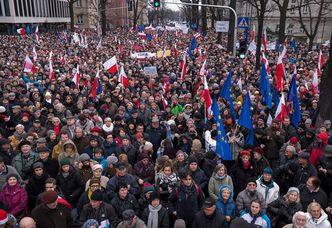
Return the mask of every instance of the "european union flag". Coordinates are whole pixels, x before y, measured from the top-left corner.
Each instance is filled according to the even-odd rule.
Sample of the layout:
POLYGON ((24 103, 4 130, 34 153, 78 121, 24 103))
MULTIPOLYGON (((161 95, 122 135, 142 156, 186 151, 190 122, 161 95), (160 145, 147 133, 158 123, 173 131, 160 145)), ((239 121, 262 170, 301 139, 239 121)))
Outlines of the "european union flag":
POLYGON ((242 107, 241 113, 239 117, 238 124, 248 130, 248 134, 245 141, 246 145, 253 145, 254 141, 254 133, 253 129, 251 112, 250 108, 251 104, 250 100, 249 93, 247 93, 242 107))
POLYGON ((195 37, 193 37, 193 38, 190 45, 188 49, 188 54, 191 59, 192 56, 192 51, 196 49, 197 47, 197 42, 195 37))
POLYGON ((277 90, 274 88, 272 94, 272 100, 277 106, 279 103, 280 98, 279 100, 279 94, 277 90))
POLYGON ((297 45, 295 39, 293 38, 290 44, 290 48, 291 46, 293 48, 295 53, 299 52, 298 51, 297 45))
POLYGON ((146 38, 149 40, 151 40, 153 38, 152 34, 146 34, 146 38))
POLYGON ((287 99, 288 101, 292 101, 293 112, 292 113, 291 118, 291 122, 295 127, 296 129, 298 126, 299 121, 300 123, 301 117, 300 107, 299 103, 298 94, 296 83, 296 75, 293 75, 288 94, 287 99))
POLYGON ((216 98, 214 96, 211 109, 213 113, 214 118, 217 124, 217 128, 216 145, 216 154, 224 160, 232 160, 232 154, 230 148, 229 142, 228 141, 228 137, 227 137, 225 132, 223 123, 221 118, 219 109, 216 98))
POLYGON ((272 98, 268 76, 266 69, 266 67, 264 63, 262 63, 262 67, 260 81, 260 93, 262 97, 262 104, 267 106, 267 107, 271 109, 272 107, 272 98))
POLYGON ((233 101, 230 95, 231 85, 231 81, 233 73, 233 72, 234 71, 230 70, 227 78, 220 92, 220 97, 224 98, 225 100, 229 102, 231 112, 234 119, 235 121, 236 119, 236 114, 233 105, 233 101))
POLYGON ((145 26, 143 25, 139 25, 138 27, 138 31, 141 32, 143 32, 145 30, 145 26))

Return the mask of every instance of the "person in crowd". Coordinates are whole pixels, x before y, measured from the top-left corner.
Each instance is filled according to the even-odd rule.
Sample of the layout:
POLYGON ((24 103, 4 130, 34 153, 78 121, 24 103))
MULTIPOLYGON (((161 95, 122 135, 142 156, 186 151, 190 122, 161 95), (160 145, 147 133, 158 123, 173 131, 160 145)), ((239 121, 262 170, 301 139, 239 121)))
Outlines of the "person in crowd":
POLYGON ((216 205, 218 211, 219 210, 224 217, 225 215, 225 219, 227 222, 228 227, 233 219, 235 218, 236 214, 236 206, 233 200, 233 186, 232 186, 225 184, 220 187, 220 188, 218 197, 216 205))
POLYGON ((12 173, 13 174, 8 174, 6 178, 6 183, 3 187, 3 188, 0 192, 0 201, 8 207, 10 214, 14 215, 17 219, 23 217, 25 212, 27 211, 28 195, 25 189, 21 186, 19 182, 19 178, 16 174, 12 173))
POLYGON ((179 174, 180 170, 181 170, 185 167, 186 167, 188 161, 187 160, 188 155, 183 151, 182 150, 178 150, 176 154, 176 158, 173 166, 176 173, 179 174))
POLYGON ((328 143, 328 134, 325 132, 321 132, 316 136, 316 140, 312 146, 312 147, 311 151, 308 151, 310 155, 309 159, 312 165, 316 167, 317 165, 318 160, 324 153, 324 149, 328 143))
POLYGON ((13 174, 17 175, 19 183, 23 183, 23 181, 22 179, 14 167, 9 165, 6 165, 4 161, 3 157, 0 156, 0 189, 3 189, 4 184, 6 183, 6 179, 8 175, 13 174))
POLYGON ((326 193, 320 188, 321 182, 319 178, 314 176, 310 177, 309 177, 306 183, 307 184, 304 184, 299 186, 300 194, 300 201, 302 205, 303 209, 306 209, 311 202, 316 202, 320 204, 324 208, 328 207, 327 206, 328 200, 326 193))
POLYGON ((106 172, 107 166, 107 161, 104 157, 104 152, 103 148, 99 147, 95 149, 93 153, 93 159, 92 157, 93 161, 94 161, 102 166, 103 170, 103 176, 106 172))
POLYGON ((295 213, 302 210, 302 206, 300 202, 300 193, 299 189, 295 187, 291 187, 283 198, 277 199, 268 205, 267 213, 271 219, 272 226, 277 228, 281 228, 288 224, 292 222, 293 216, 295 213))
POLYGON ((219 158, 216 154, 215 152, 211 151, 207 151, 204 156, 204 158, 201 164, 201 167, 207 177, 211 177, 213 176, 213 172, 215 172, 215 167, 217 166, 219 158))
POLYGON ((141 153, 138 160, 139 160, 135 165, 133 171, 134 175, 137 177, 139 185, 143 186, 144 182, 152 182, 154 179, 154 165, 151 163, 150 158, 147 153, 141 153))
POLYGON ((33 218, 29 217, 23 217, 20 221, 19 223, 19 227, 22 228, 36 228, 36 223, 33 218))
POLYGON ((309 228, 328 228, 332 226, 328 220, 328 216, 327 215, 321 207, 321 205, 320 204, 316 202, 309 203, 306 215, 307 219, 307 223, 306 227, 309 228))
POLYGON ((208 179, 205 175, 204 171, 200 169, 199 165, 198 164, 198 160, 192 155, 191 155, 188 160, 188 169, 191 173, 196 185, 197 183, 204 192, 207 188, 208 183, 208 179))
POLYGON ((71 166, 77 167, 79 162, 79 156, 80 156, 75 145, 71 139, 68 139, 63 145, 63 151, 59 154, 58 159, 59 163, 63 158, 68 158, 71 166))
POLYGON ((169 211, 172 216, 178 219, 183 219, 187 226, 191 227, 195 214, 199 211, 203 204, 204 199, 204 195, 200 187, 194 181, 190 171, 184 169, 180 174, 180 185, 173 191, 169 197, 169 211))
POLYGON ((84 183, 85 183, 90 179, 92 178, 93 174, 92 168, 94 164, 94 163, 91 159, 89 155, 85 153, 84 153, 80 155, 79 159, 79 163, 77 167, 77 169, 79 173, 83 179, 84 183))
POLYGON ((255 199, 259 200, 260 202, 261 208, 264 212, 266 209, 266 203, 264 199, 264 197, 261 193, 257 191, 257 183, 255 179, 253 178, 249 178, 247 182, 247 186, 246 189, 245 189, 239 193, 236 199, 236 201, 237 213, 240 214, 244 211, 249 211, 251 202, 255 199))
POLYGON ((108 177, 102 175, 103 169, 102 165, 98 164, 94 164, 92 167, 92 170, 93 174, 92 178, 87 181, 85 185, 85 190, 87 190, 89 186, 90 180, 93 179, 98 179, 100 182, 101 187, 102 191, 105 191, 106 188, 108 183, 109 179, 108 177))
POLYGON ((279 198, 279 187, 277 183, 273 181, 272 176, 272 170, 270 167, 266 167, 263 171, 263 175, 256 181, 257 185, 257 191, 261 193, 263 195, 265 203, 268 205, 275 200, 279 198))
POLYGON ((91 219, 95 219, 98 223, 100 226, 104 227, 106 226, 115 227, 118 225, 119 221, 116 213, 112 205, 109 204, 103 201, 104 199, 103 193, 99 190, 95 190, 91 195, 91 199, 89 203, 85 204, 80 214, 79 223, 83 225, 87 220, 91 219))
POLYGON ((256 170, 256 176, 259 176, 263 175, 263 171, 266 167, 270 167, 269 162, 265 157, 264 154, 264 150, 260 147, 255 147, 253 155, 254 159, 253 158, 254 164, 254 166, 256 170))
POLYGON ((148 228, 166 228, 170 227, 168 210, 161 204, 161 198, 160 194, 156 191, 153 191, 150 195, 149 200, 149 204, 147 208, 145 208, 143 212, 141 217, 143 221, 144 221, 148 228))
POLYGON ((317 176, 317 172, 316 168, 312 165, 309 159, 309 154, 305 152, 300 152, 298 155, 298 161, 299 167, 296 172, 294 178, 294 182, 293 184, 294 186, 298 186, 306 183, 309 177, 313 176, 317 176))
POLYGON ((248 211, 241 214, 241 218, 242 218, 248 222, 248 223, 253 224, 257 227, 267 228, 271 228, 271 225, 270 220, 266 214, 262 211, 261 201, 257 199, 255 199, 251 201, 249 210, 248 211))
POLYGON ((306 228, 307 221, 306 214, 304 212, 300 211, 296 212, 293 216, 292 221, 293 223, 285 225, 285 226, 282 227, 285 228, 306 228))
POLYGON ((45 191, 42 195, 42 203, 34 209, 31 213, 32 217, 36 223, 36 227, 45 228, 52 228, 71 227, 73 226, 73 222, 70 211, 65 205, 58 203, 58 195, 56 191, 51 190, 49 191, 45 191))
POLYGON ((130 209, 128 209, 122 213, 122 221, 118 224, 117 228, 147 228, 146 224, 138 217, 136 215, 134 211, 130 209))
POLYGON ((195 214, 194 221, 192 227, 194 228, 205 227, 222 228, 226 228, 229 226, 228 225, 225 218, 221 213, 220 211, 216 209, 216 201, 212 198, 211 197, 205 199, 202 210, 201 210, 195 214))
POLYGON ((0 156, 3 158, 5 165, 11 165, 12 163, 12 159, 16 156, 16 152, 13 149, 11 145, 9 140, 5 138, 1 138, 0 141, 0 156))
POLYGON ((220 187, 223 185, 228 185, 232 187, 233 190, 233 183, 232 178, 228 175, 227 174, 227 169, 225 165, 221 163, 215 167, 214 172, 210 178, 208 186, 209 196, 216 200, 219 198, 220 191, 220 187))
POLYGON ((41 162, 43 165, 43 170, 52 177, 55 179, 59 171, 59 164, 58 160, 56 160, 50 157, 50 149, 46 147, 41 147, 36 149, 39 156, 39 159, 35 162, 41 162))
MULTIPOLYGON (((66 141, 69 140, 69 133, 66 131, 61 131, 59 136, 60 140, 58 144, 54 146, 52 152, 52 156, 50 156, 54 159, 58 159, 59 154, 63 151, 63 146, 66 141)), ((57 133, 56 135, 58 135, 57 133)))
POLYGON ((113 155, 109 155, 111 156, 108 156, 106 160, 107 162, 107 166, 105 174, 105 176, 109 178, 109 179, 113 177, 114 175, 115 177, 116 171, 115 165, 117 164, 118 160, 119 159, 115 156, 113 155))
POLYGON ((317 165, 318 175, 322 183, 322 188, 326 193, 328 197, 331 196, 332 188, 332 145, 326 145, 324 149, 324 155, 320 157, 319 157, 317 165))

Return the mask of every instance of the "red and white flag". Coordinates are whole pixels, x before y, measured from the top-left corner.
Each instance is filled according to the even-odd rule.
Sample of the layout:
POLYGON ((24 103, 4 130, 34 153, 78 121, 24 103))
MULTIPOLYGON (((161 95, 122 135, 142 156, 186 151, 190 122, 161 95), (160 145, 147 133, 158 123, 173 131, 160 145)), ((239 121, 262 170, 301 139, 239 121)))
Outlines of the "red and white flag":
POLYGON ((33 62, 36 62, 37 60, 37 56, 38 58, 37 53, 35 47, 33 47, 32 54, 33 62))
POLYGON ((203 64, 200 70, 199 75, 200 76, 201 76, 205 75, 206 71, 206 59, 205 59, 203 64))
POLYGON ((139 32, 138 35, 140 38, 145 39, 146 38, 146 34, 143 32, 139 32))
POLYGON ((187 70, 186 67, 186 53, 188 52, 184 52, 183 57, 183 59, 181 63, 182 70, 181 73, 181 82, 182 82, 184 81, 187 70))
POLYGON ((284 82, 284 77, 285 73, 282 60, 283 59, 283 55, 281 54, 278 58, 278 60, 276 70, 276 74, 275 72, 276 78, 276 88, 278 92, 282 91, 283 90, 284 82))
MULTIPOLYGON (((72 77, 72 82, 76 83, 75 84, 75 87, 78 88, 79 87, 80 77, 79 69, 79 65, 78 63, 76 71, 73 78, 72 77)), ((98 72, 99 74, 99 69, 98 72)))
POLYGON ((269 66, 268 60, 265 56, 264 51, 262 54, 262 60, 265 65, 267 72, 270 77, 271 74, 271 70, 269 66))
POLYGON ((26 35, 26 31, 25 28, 19 28, 21 29, 17 29, 17 33, 23 36, 26 35))
POLYGON ((163 95, 164 94, 161 94, 161 98, 163 105, 164 109, 166 109, 166 107, 168 104, 168 102, 163 95))
POLYGON ((126 88, 129 86, 129 82, 126 74, 123 67, 122 65, 119 76, 118 81, 120 83, 126 88))
POLYGON ((40 39, 39 40, 39 35, 38 31, 39 33, 38 25, 37 25, 35 30, 35 34, 34 32, 36 41, 38 44, 40 39))
POLYGON ((313 94, 318 94, 318 83, 319 85, 318 81, 318 77, 317 70, 315 70, 313 75, 312 84, 312 88, 313 94))
POLYGON ((262 42, 264 49, 264 53, 266 53, 267 49, 267 40, 266 27, 263 32, 262 38, 262 42))
POLYGON ((201 34, 198 32, 194 34, 194 37, 197 39, 201 37, 201 34))
POLYGON ((210 117, 211 115, 212 100, 210 94, 207 82, 206 76, 204 74, 203 78, 204 90, 203 89, 204 94, 204 98, 205 102, 206 110, 207 117, 210 117))
POLYGON ((275 115, 275 118, 279 120, 282 124, 283 123, 285 118, 287 115, 286 105, 285 100, 283 92, 279 102, 275 115))
POLYGON ((28 57, 30 56, 26 56, 24 62, 23 66, 24 68, 24 72, 30 72, 34 73, 38 71, 37 70, 34 65, 30 58, 28 57))
POLYGON ((282 58, 282 59, 286 58, 287 49, 287 45, 286 40, 283 46, 283 50, 281 54, 282 58))
POLYGON ((49 61, 53 62, 54 60, 53 56, 53 52, 51 51, 49 54, 49 61))
POLYGON ((118 70, 117 65, 116 56, 114 56, 108 60, 103 64, 104 68, 110 72, 110 73, 115 74, 117 71, 118 70))
POLYGON ((50 81, 55 80, 54 70, 52 65, 52 61, 49 61, 49 79, 52 80, 50 81))
POLYGON ((321 75, 321 68, 323 67, 324 63, 324 57, 321 50, 320 50, 318 62, 317 74, 319 78, 321 75))
POLYGON ((64 64, 66 61, 65 62, 65 58, 62 54, 60 57, 60 64, 64 64))
POLYGON ((178 53, 176 44, 174 44, 173 51, 175 58, 179 57, 178 56, 178 53))

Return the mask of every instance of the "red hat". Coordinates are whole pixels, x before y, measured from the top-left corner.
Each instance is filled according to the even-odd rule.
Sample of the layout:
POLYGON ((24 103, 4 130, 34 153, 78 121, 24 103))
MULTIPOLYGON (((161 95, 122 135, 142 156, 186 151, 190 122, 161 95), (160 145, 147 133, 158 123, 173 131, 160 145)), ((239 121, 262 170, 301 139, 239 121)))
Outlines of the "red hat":
POLYGON ((294 145, 295 144, 297 144, 298 140, 296 136, 294 136, 290 138, 290 143, 294 145))
POLYGON ((25 112, 22 114, 22 117, 28 117, 29 118, 30 117, 29 113, 25 112))
POLYGON ((93 127, 90 131, 91 133, 94 132, 100 133, 101 131, 102 130, 98 127, 93 127))
POLYGON ((8 215, 6 211, 2 209, 0 209, 0 225, 3 225, 7 223, 8 219, 8 215))
POLYGON ((240 153, 240 155, 241 157, 245 155, 249 156, 250 158, 250 151, 246 150, 242 150, 240 153))
POLYGON ((58 199, 58 196, 57 192, 56 192, 52 190, 48 191, 44 191, 46 192, 42 193, 42 201, 44 204, 48 204, 53 203, 58 199))
POLYGON ((264 150, 260 147, 255 147, 254 152, 258 153, 262 155, 264 154, 264 150))
POLYGON ((322 132, 318 134, 317 137, 318 138, 322 140, 326 145, 328 141, 328 134, 326 132, 322 132))

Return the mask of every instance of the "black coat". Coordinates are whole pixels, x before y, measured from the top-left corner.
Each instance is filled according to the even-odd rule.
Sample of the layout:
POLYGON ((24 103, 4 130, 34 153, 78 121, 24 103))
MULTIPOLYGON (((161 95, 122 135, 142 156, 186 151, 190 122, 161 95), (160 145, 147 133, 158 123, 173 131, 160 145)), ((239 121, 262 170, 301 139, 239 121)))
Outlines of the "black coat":
POLYGON ((42 162, 44 167, 44 171, 50 175, 50 177, 55 178, 57 177, 59 170, 59 162, 57 160, 50 158, 49 158, 45 161, 44 161, 40 159, 35 162, 42 162))
POLYGON ((195 215, 193 223, 192 228, 199 228, 203 227, 214 228, 228 228, 228 224, 226 221, 224 216, 216 209, 214 213, 210 216, 206 216, 203 210, 200 211, 195 215))
POLYGON ((126 154, 128 158, 128 161, 133 167, 136 163, 138 154, 136 148, 134 146, 130 145, 126 148, 123 146, 122 145, 118 151, 117 157, 118 155, 118 158, 120 154, 126 154))
POLYGON ((199 168, 194 172, 192 172, 193 179, 197 185, 198 184, 201 188, 202 190, 206 190, 205 189, 207 186, 209 180, 206 176, 204 172, 204 171, 199 168))
POLYGON ((28 183, 26 189, 27 192, 29 197, 28 200, 29 209, 31 210, 35 207, 38 196, 40 193, 44 192, 45 188, 45 183, 48 177, 50 176, 46 173, 44 173, 41 177, 37 177, 35 174, 30 178, 28 183))
MULTIPOLYGON (((160 210, 158 212, 158 228, 169 228, 169 219, 168 210, 164 207, 162 206, 160 210)), ((141 217, 142 219, 145 223, 146 224, 148 223, 149 213, 150 213, 149 208, 145 208, 143 212, 142 213, 141 217)))
POLYGON ((317 168, 318 170, 321 168, 322 168, 327 170, 327 173, 319 172, 319 176, 322 182, 322 187, 327 190, 325 191, 331 192, 332 190, 332 157, 330 156, 326 156, 326 154, 318 158, 317 168))
POLYGON ((323 209, 327 207, 328 205, 328 199, 326 193, 321 189, 320 189, 317 191, 310 192, 306 185, 304 184, 305 185, 301 185, 298 187, 300 191, 300 201, 303 207, 303 210, 307 211, 306 210, 309 204, 314 201, 318 203, 322 206, 323 209))
MULTIPOLYGON (((86 204, 90 203, 90 200, 88 196, 88 191, 86 191, 82 193, 77 203, 77 213, 80 214, 83 209, 83 208, 86 204)), ((103 200, 104 202, 108 202, 108 198, 106 194, 107 193, 102 192, 103 196, 103 200)))
POLYGON ((255 168, 253 164, 254 164, 252 160, 250 160, 251 164, 248 169, 244 169, 241 158, 240 160, 239 158, 234 165, 231 168, 229 172, 229 174, 232 178, 234 185, 234 196, 236 197, 238 193, 245 189, 247 185, 248 178, 255 177, 255 168))
POLYGON ((139 207, 138 203, 136 199, 132 194, 128 193, 127 197, 123 200, 116 194, 116 196, 111 200, 111 204, 115 210, 116 213, 119 218, 122 219, 122 213, 126 210, 131 209, 135 211, 135 214, 139 216, 140 210, 139 212, 139 207))
POLYGON ((67 201, 71 204, 75 205, 77 202, 81 194, 84 190, 85 184, 82 178, 78 172, 72 167, 70 167, 69 174, 69 176, 65 178, 62 174, 61 171, 57 176, 56 181, 58 186, 59 186, 63 193, 67 201))

